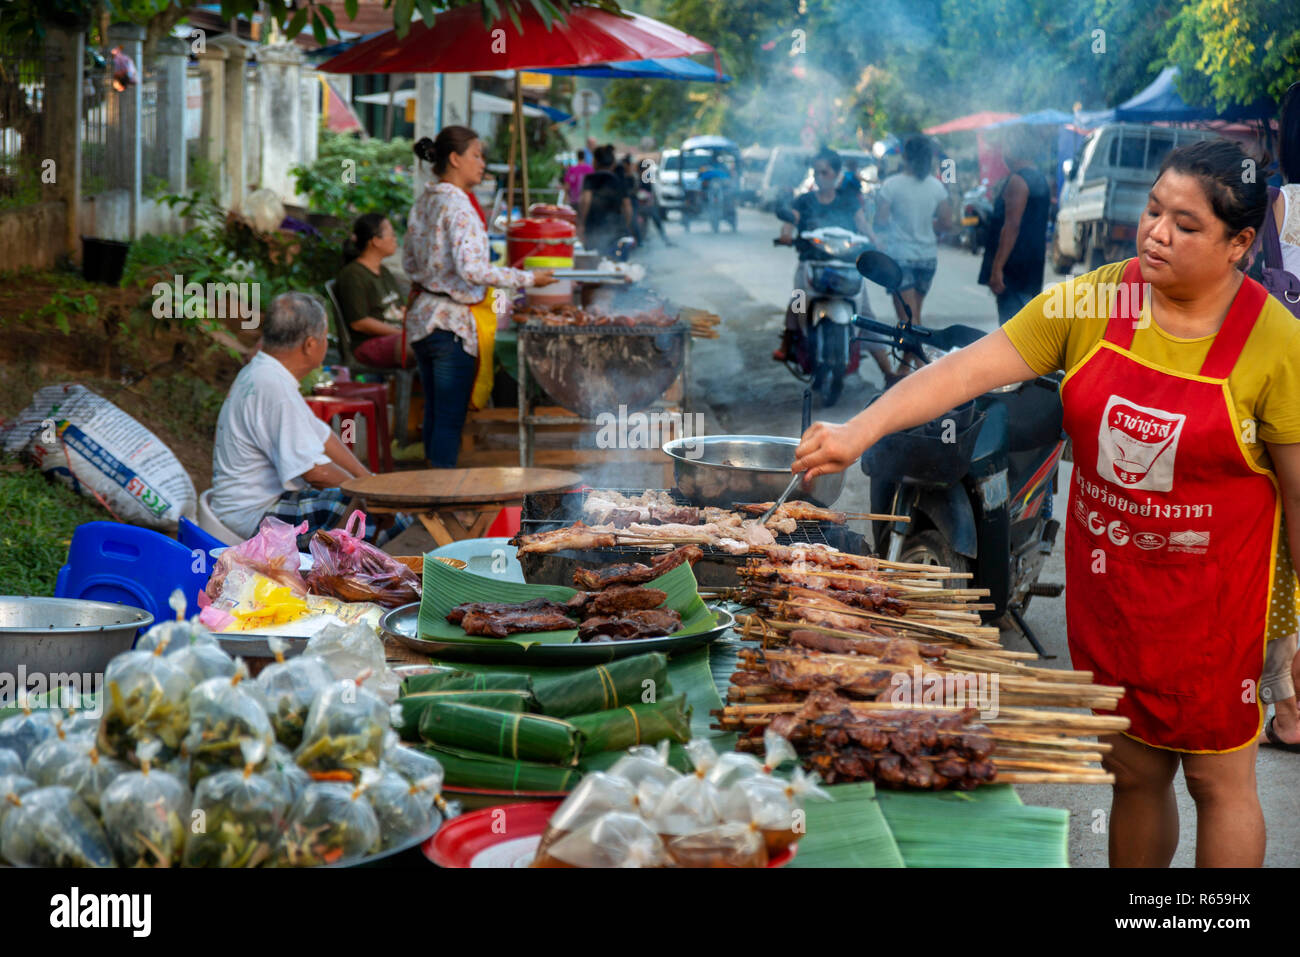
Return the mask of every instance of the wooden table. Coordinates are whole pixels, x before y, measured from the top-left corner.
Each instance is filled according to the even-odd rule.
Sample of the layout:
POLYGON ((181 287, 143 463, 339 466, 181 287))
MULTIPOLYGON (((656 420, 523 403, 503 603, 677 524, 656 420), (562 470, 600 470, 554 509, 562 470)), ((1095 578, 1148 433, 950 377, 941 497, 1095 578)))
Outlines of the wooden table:
POLYGON ((556 469, 511 467, 476 468, 405 471, 373 475, 343 483, 342 490, 364 500, 367 511, 380 514, 400 512, 414 513, 440 547, 462 539, 483 537, 503 507, 522 504, 525 496, 533 493, 560 490, 578 485, 582 480, 578 473, 556 469))

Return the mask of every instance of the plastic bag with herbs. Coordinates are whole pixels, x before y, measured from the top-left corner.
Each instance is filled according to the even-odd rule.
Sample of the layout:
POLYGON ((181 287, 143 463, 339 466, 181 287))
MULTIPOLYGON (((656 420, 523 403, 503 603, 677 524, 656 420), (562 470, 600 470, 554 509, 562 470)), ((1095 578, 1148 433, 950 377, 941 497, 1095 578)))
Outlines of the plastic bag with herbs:
POLYGON ((348 863, 378 850, 381 838, 379 820, 364 794, 373 776, 378 778, 378 772, 368 769, 361 784, 356 785, 330 781, 312 783, 298 799, 289 812, 274 855, 273 867, 306 867, 348 863))
POLYGON ((93 738, 95 737, 102 719, 100 714, 94 710, 72 707, 66 707, 62 721, 63 730, 68 738, 87 736, 93 738))
POLYGON ((389 609, 419 601, 421 597, 421 580, 411 569, 364 540, 365 514, 359 510, 353 510, 342 529, 316 531, 308 546, 314 561, 306 581, 312 593, 335 597, 347 602, 373 602, 389 609))
POLYGON ((94 740, 85 736, 68 737, 62 720, 56 720, 56 734, 41 743, 33 750, 26 763, 24 773, 42 787, 54 785, 57 773, 66 764, 78 757, 85 755, 94 744, 94 740))
POLYGON ((387 704, 394 703, 400 691, 401 681, 394 672, 388 671, 383 643, 374 628, 363 622, 350 625, 330 624, 309 639, 304 654, 317 656, 324 661, 336 679, 354 680, 364 672, 366 676, 363 683, 368 690, 377 695, 387 704))
POLYGON ((21 867, 114 867, 115 861, 103 829, 90 808, 71 788, 60 786, 33 789, 20 796, 11 795, 8 800, 13 805, 0 824, 0 856, 10 864, 21 867))
POLYGON ((7 748, 0 748, 0 776, 15 775, 21 775, 24 770, 24 763, 15 750, 7 748))
POLYGON ((638 815, 624 812, 611 812, 598 817, 553 843, 543 857, 534 859, 532 867, 614 868, 668 867, 673 864, 661 838, 650 825, 638 815))
POLYGON ((236 673, 236 661, 215 643, 208 644, 196 643, 171 656, 170 660, 187 673, 195 685, 214 678, 229 678, 236 673))
POLYGON ((296 763, 291 752, 278 743, 272 745, 268 751, 264 765, 260 773, 274 783, 283 795, 286 807, 290 806, 312 782, 311 776, 296 763))
POLYGON ((294 754, 296 762, 316 780, 343 780, 358 781, 362 768, 378 766, 385 748, 385 733, 390 727, 389 707, 361 684, 368 675, 364 672, 355 680, 335 681, 318 692, 309 710, 302 743, 294 754))
POLYGON ((214 772, 242 767, 244 763, 241 750, 242 743, 247 740, 259 741, 268 749, 275 738, 262 700, 255 686, 245 681, 247 672, 242 660, 232 677, 211 679, 195 687, 188 697, 190 725, 186 746, 191 759, 189 782, 192 788, 202 778, 214 772))
POLYGON ((182 861, 184 867, 201 867, 246 868, 259 866, 270 859, 277 842, 285 810, 283 794, 277 783, 254 771, 266 760, 265 746, 261 741, 244 740, 241 749, 245 762, 243 770, 222 771, 202 779, 194 792, 190 820, 182 861))
POLYGON ((114 779, 130 770, 130 766, 114 758, 101 755, 96 747, 92 746, 86 753, 76 756, 57 770, 54 781, 56 785, 70 787, 96 813, 100 812, 102 794, 114 779))
POLYGON ((36 782, 20 773, 11 773, 7 774, 0 774, 0 826, 9 811, 20 803, 16 800, 10 800, 10 794, 16 799, 29 791, 34 790, 38 787, 36 782))
POLYGON ((12 715, 0 722, 0 749, 6 749, 15 753, 21 762, 25 763, 34 749, 41 743, 57 735, 56 714, 50 711, 25 709, 21 714, 12 715))
POLYGON ((326 663, 316 655, 304 654, 288 659, 283 656, 289 645, 282 639, 272 637, 267 641, 276 659, 257 676, 256 683, 264 701, 278 742, 290 750, 296 749, 301 742, 308 712, 316 694, 335 679, 326 663))
POLYGON ((196 618, 189 620, 179 620, 165 621, 155 625, 137 640, 133 650, 151 652, 157 650, 160 645, 165 644, 164 655, 172 656, 192 648, 202 646, 220 647, 212 632, 196 618))
POLYGON ((185 827, 190 808, 190 793, 182 781, 165 771, 151 767, 152 756, 157 753, 157 742, 146 742, 140 746, 138 757, 140 770, 121 774, 106 788, 101 798, 101 819, 110 845, 121 867, 170 867, 180 865, 185 839, 185 827))
POLYGON ((139 743, 155 738, 162 744, 157 760, 164 763, 177 755, 189 728, 188 696, 194 685, 189 675, 163 653, 170 644, 162 642, 151 651, 128 651, 111 660, 104 677, 105 707, 97 738, 99 750, 103 755, 134 762, 139 743))
POLYGON ((365 795, 377 817, 381 832, 381 849, 385 850, 399 846, 418 837, 427 836, 441 821, 442 817, 435 803, 439 795, 442 777, 439 773, 414 783, 408 782, 403 776, 392 770, 381 771, 378 779, 366 789, 365 795))
POLYGON ((388 735, 382 757, 381 769, 390 769, 402 775, 411 784, 436 775, 437 783, 433 789, 435 793, 440 793, 445 776, 444 768, 434 756, 401 744, 394 735, 388 735))

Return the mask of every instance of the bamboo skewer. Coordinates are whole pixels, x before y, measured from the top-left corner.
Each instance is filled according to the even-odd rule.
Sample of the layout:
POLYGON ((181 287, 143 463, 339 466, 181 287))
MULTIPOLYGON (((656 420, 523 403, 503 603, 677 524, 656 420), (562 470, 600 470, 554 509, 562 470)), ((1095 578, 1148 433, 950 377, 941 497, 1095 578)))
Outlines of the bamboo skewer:
POLYGON ((1105 771, 1089 772, 1059 773, 1032 771, 1021 771, 1003 772, 999 771, 994 783, 1025 784, 1115 784, 1115 776, 1105 771))
MULTIPOLYGON (((954 629, 924 624, 872 613, 862 612, 867 620, 890 624, 897 629, 915 631, 923 634, 947 638, 956 643, 978 648, 1001 649, 996 641, 970 633, 954 629)), ((862 637, 864 633, 799 622, 787 622, 762 618, 758 616, 739 616, 738 620, 748 618, 755 618, 779 631, 789 631, 799 629, 806 629, 843 637, 862 637)), ((997 629, 978 629, 981 631, 997 629)))

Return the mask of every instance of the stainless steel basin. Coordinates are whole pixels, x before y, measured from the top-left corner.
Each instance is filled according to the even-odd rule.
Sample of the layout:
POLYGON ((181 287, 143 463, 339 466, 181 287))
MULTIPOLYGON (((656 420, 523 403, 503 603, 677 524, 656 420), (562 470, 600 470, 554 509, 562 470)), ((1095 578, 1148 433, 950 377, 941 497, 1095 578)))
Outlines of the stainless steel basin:
POLYGON ((137 632, 153 624, 153 616, 144 610, 120 604, 63 598, 0 596, 0 672, 16 675, 21 664, 27 673, 102 673, 112 657, 131 648, 137 632))
MULTIPOLYGON (((798 443, 798 439, 763 435, 720 435, 704 437, 684 437, 668 442, 662 450, 673 459, 675 484, 680 492, 694 504, 728 507, 736 503, 757 503, 774 501, 784 490, 791 478, 790 469, 798 443)), ((809 490, 796 488, 790 498, 829 508, 841 495, 846 473, 840 472, 817 477, 809 490)))

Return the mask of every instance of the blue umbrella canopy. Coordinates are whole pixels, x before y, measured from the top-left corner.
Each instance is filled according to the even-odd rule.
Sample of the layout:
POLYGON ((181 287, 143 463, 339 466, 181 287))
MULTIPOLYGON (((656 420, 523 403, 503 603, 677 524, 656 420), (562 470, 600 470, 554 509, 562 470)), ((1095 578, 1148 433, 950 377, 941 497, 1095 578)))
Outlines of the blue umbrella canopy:
POLYGON ((711 68, 685 58, 657 58, 651 59, 608 63, 577 67, 544 68, 528 71, 545 74, 597 78, 644 78, 707 82, 731 82, 732 78, 725 74, 720 75, 711 68))
POLYGON ((1013 118, 1002 120, 989 125, 984 129, 996 129, 1013 125, 1060 125, 1073 122, 1075 118, 1072 114, 1053 109, 1045 109, 1013 118))
POLYGON ((1123 122, 1187 122, 1219 118, 1227 120, 1260 119, 1276 116, 1277 107, 1269 98, 1263 97, 1251 104, 1231 106, 1220 112, 1208 107, 1194 107, 1187 104, 1178 93, 1174 84, 1179 72, 1177 67, 1170 66, 1165 68, 1151 84, 1115 109, 1115 120, 1123 122))

